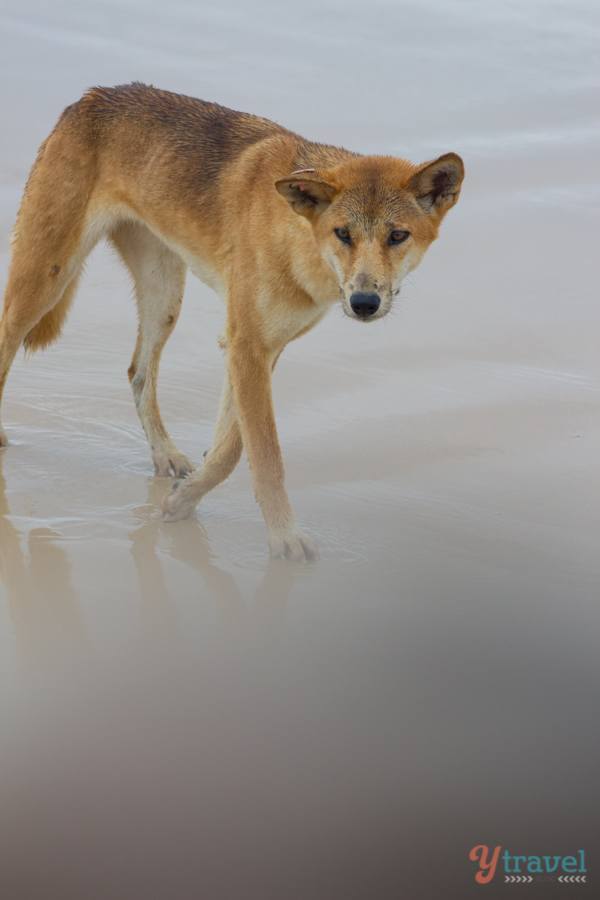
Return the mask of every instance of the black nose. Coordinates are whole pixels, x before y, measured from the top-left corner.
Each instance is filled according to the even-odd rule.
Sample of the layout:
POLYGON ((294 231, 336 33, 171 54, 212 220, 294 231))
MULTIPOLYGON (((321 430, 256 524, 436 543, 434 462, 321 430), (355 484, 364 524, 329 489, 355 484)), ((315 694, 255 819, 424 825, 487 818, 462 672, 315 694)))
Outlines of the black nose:
POLYGON ((368 318, 376 313, 379 308, 381 300, 377 294, 373 293, 362 293, 358 292, 351 295, 350 300, 350 304, 353 311, 359 318, 368 318))

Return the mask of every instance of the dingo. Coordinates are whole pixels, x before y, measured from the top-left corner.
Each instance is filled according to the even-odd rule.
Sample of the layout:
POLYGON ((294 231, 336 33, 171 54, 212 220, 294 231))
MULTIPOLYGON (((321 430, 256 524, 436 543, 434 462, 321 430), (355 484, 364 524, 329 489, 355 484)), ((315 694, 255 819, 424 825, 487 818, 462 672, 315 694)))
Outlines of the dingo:
MULTIPOLYGON (((150 445, 157 475, 179 476, 163 506, 166 521, 188 517, 202 496, 228 477, 246 448, 256 493, 266 523, 272 555, 301 560, 317 554, 312 541, 297 529, 284 484, 284 471, 271 398, 271 373, 286 343, 309 331, 338 300, 349 316, 363 323, 385 317, 405 275, 416 267, 437 233, 443 217, 458 199, 464 171, 460 157, 451 152, 421 166, 393 157, 364 156, 336 147, 313 143, 268 120, 136 83, 112 88, 93 88, 66 110, 39 151, 26 186, 13 237, 13 251, 0 330, 0 398, 12 362, 21 344, 29 351, 44 347, 58 338, 87 255, 102 236, 113 243, 134 278, 140 328, 129 374, 139 416, 150 445), (160 355, 178 319, 187 267, 227 300, 227 321, 223 344, 227 357, 227 369, 213 445, 197 471, 174 445, 161 420, 156 392, 160 355)), ((0 445, 7 443, 0 426, 0 445)))

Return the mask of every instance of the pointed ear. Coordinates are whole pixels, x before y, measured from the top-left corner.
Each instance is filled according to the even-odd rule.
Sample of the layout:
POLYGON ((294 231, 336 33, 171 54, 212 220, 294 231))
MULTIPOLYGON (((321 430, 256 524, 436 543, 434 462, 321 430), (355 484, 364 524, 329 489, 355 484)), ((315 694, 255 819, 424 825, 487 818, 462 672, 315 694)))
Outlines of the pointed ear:
POLYGON ((321 179, 315 174, 315 170, 305 170, 292 173, 292 174, 275 182, 275 186, 280 195, 286 199, 297 213, 311 219, 320 214, 331 202, 339 189, 334 185, 321 179))
POLYGON ((413 192, 420 206, 427 212, 440 218, 457 202, 464 175, 464 165, 462 159, 456 153, 448 153, 429 163, 424 164, 408 183, 407 188, 413 192))

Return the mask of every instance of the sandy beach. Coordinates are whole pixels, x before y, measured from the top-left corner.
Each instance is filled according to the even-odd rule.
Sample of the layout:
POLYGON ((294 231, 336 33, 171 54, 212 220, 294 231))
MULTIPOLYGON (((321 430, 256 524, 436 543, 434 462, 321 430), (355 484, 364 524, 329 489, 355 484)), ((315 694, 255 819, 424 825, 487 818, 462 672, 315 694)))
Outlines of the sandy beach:
MULTIPOLYGON (((315 566, 268 562, 264 525, 253 497, 247 463, 203 501, 194 520, 164 525, 157 510, 171 482, 155 478, 126 377, 137 325, 128 276, 105 245, 93 252, 62 340, 43 354, 17 359, 7 387, 3 419, 11 445, 0 454, 0 858, 7 900, 90 898, 418 898, 478 896, 466 854, 475 842, 501 843, 558 853, 589 847, 598 828, 591 792, 598 760, 600 448, 600 310, 597 289, 600 14, 593 2, 413 2, 257 4, 174 2, 161 11, 135 1, 6 3, 0 9, 0 285, 5 286, 11 225, 34 153, 63 108, 90 86, 139 80, 264 115, 316 140, 423 161, 451 150, 463 155, 467 171, 463 197, 388 318, 366 328, 334 310, 313 332, 287 349, 275 377, 275 401, 291 499, 300 522, 319 542, 322 558, 315 566)), ((189 276, 182 315, 163 357, 159 390, 164 418, 177 444, 197 463, 210 445, 224 364, 217 342, 224 318, 218 296, 189 276)), ((532 898, 560 895, 553 883, 532 898)))

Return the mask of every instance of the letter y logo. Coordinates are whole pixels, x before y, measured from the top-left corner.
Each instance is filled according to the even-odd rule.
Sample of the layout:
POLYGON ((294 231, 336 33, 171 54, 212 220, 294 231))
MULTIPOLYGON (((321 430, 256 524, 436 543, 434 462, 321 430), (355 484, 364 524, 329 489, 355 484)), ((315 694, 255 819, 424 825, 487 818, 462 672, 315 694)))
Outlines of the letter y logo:
POLYGON ((478 884, 487 884, 494 878, 501 849, 501 846, 496 846, 490 857, 490 849, 485 845, 476 845, 470 850, 469 855, 470 861, 479 863, 479 870, 475 875, 475 879, 478 884))

